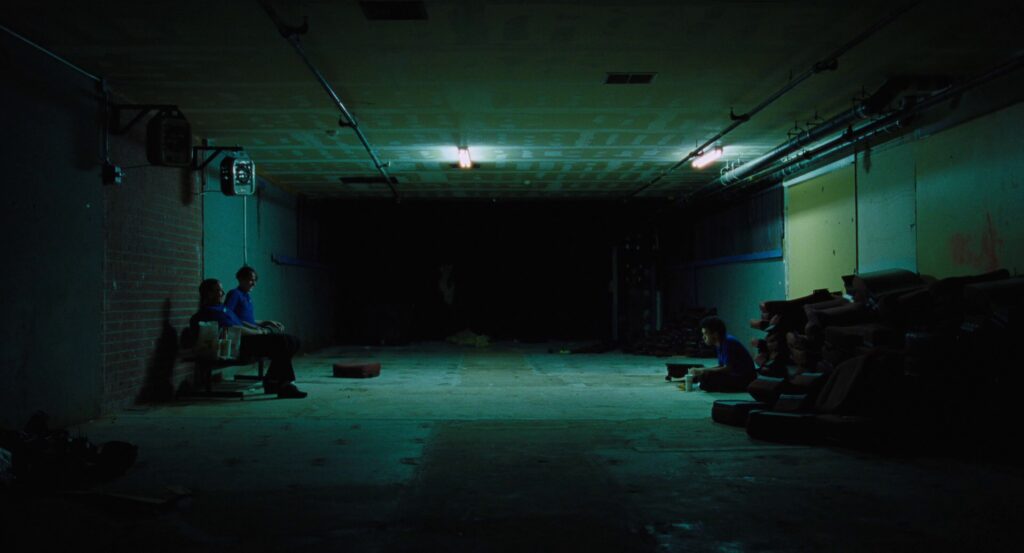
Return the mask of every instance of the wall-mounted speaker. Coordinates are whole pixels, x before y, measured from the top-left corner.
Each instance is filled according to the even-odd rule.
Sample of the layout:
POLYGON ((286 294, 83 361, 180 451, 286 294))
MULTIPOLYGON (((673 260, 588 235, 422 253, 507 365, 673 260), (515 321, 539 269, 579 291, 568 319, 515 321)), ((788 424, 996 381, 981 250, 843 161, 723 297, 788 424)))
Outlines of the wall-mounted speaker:
POLYGON ((176 109, 164 109, 151 118, 147 126, 147 159, 152 165, 183 167, 189 167, 192 162, 192 135, 189 123, 182 113, 176 109))

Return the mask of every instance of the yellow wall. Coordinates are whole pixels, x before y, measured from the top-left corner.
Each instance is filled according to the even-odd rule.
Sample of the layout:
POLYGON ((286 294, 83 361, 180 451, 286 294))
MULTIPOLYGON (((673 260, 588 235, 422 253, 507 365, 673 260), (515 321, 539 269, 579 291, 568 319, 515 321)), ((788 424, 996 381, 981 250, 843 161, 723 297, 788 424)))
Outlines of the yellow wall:
POLYGON ((840 169, 787 188, 786 192, 785 233, 784 245, 787 270, 787 297, 791 298, 803 296, 820 287, 835 291, 842 290, 842 276, 854 273, 856 269, 855 183, 853 166, 847 166, 840 169))

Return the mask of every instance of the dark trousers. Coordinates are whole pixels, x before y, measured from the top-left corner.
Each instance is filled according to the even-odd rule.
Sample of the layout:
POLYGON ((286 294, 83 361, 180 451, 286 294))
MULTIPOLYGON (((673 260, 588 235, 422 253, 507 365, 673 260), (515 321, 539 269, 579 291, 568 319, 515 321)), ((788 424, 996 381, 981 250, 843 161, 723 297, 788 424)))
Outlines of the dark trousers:
POLYGON ((745 392, 751 380, 749 379, 737 377, 727 371, 719 371, 717 372, 710 372, 702 374, 697 380, 700 384, 701 390, 711 392, 745 392))
POLYGON ((287 383, 295 380, 295 375, 292 364, 292 358, 301 346, 298 337, 287 334, 267 334, 265 335, 242 335, 241 340, 241 356, 246 358, 261 357, 270 357, 270 364, 265 376, 267 380, 287 383))

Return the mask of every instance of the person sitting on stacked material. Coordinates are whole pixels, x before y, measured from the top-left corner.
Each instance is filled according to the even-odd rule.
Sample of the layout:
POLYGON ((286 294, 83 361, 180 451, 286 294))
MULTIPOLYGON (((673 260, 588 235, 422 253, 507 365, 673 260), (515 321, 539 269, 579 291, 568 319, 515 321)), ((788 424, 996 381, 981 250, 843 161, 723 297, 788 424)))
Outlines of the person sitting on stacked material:
POLYGON ((710 316, 701 320, 700 326, 704 342, 717 350, 718 366, 702 368, 692 368, 689 373, 694 375, 694 381, 699 383, 702 390, 710 392, 743 392, 756 377, 753 360, 749 353, 739 340, 727 332, 725 323, 718 317, 710 316))
POLYGON ((216 279, 206 279, 200 285, 200 310, 190 318, 190 326, 194 335, 198 335, 199 322, 215 321, 221 329, 233 327, 241 328, 240 354, 243 358, 252 357, 270 357, 270 363, 263 384, 265 393, 276 393, 279 398, 301 399, 306 397, 307 393, 299 390, 294 383, 295 375, 292 363, 292 358, 299 348, 299 341, 296 337, 282 333, 274 333, 269 328, 247 326, 231 311, 222 302, 224 291, 220 281, 216 279))

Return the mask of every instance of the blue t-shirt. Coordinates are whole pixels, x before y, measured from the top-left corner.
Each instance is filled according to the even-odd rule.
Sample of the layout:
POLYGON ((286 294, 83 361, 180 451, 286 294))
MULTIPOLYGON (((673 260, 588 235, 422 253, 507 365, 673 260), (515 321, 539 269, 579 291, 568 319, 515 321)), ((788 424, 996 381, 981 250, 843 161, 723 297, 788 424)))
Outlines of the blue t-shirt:
POLYGON ((228 292, 225 298, 224 305, 228 310, 233 312, 241 321, 256 324, 254 313, 254 308, 252 299, 250 294, 239 289, 235 288, 228 292))
POLYGON ((213 321, 217 322, 220 328, 225 328, 235 326, 242 326, 242 321, 231 311, 227 309, 225 305, 221 304, 201 307, 199 311, 192 316, 190 320, 190 325, 194 332, 198 332, 198 322, 204 322, 213 321))
POLYGON ((725 366, 730 367, 728 371, 732 377, 751 380, 756 377, 753 360, 741 342, 733 336, 727 334, 724 343, 717 348, 718 361, 720 366, 725 366))

